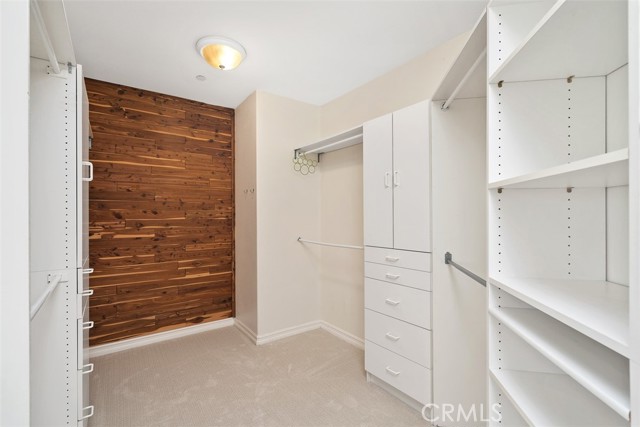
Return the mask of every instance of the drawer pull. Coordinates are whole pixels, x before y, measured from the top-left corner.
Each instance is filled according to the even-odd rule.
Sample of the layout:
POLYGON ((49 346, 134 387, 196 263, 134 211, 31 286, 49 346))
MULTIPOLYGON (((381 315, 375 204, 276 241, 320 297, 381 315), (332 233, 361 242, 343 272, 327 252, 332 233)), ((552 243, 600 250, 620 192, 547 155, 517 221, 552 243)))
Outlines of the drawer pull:
POLYGON ((397 342, 400 338, 399 336, 395 336, 390 333, 386 333, 385 337, 386 336, 389 339, 395 342, 396 340, 397 342))
POLYGON ((385 260, 389 262, 395 262, 399 261, 400 258, 399 257, 385 256, 385 260))
POLYGON ((388 298, 384 300, 386 303, 393 306, 397 306, 401 301, 396 301, 388 298))
POLYGON ((387 273, 386 272, 385 277, 392 280, 397 280, 400 276, 401 275, 396 275, 389 273, 387 273))
POLYGON ((386 371, 390 374, 396 377, 400 375, 401 372, 392 370, 390 367, 386 367, 386 371))
POLYGON ((83 375, 88 374, 94 371, 94 365, 93 363, 89 363, 89 364, 83 366, 81 370, 81 371, 83 375))

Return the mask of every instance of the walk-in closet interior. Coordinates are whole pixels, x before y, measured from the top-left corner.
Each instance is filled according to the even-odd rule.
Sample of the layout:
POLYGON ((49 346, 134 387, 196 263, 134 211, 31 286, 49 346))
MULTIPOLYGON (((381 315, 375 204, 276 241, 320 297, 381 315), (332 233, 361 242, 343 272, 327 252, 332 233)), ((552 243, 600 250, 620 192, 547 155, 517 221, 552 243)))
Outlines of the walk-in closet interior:
POLYGON ((640 426, 640 83, 639 0, 291 1, 190 1, 14 0, 0 2, 0 351, 0 426, 532 426, 640 426))

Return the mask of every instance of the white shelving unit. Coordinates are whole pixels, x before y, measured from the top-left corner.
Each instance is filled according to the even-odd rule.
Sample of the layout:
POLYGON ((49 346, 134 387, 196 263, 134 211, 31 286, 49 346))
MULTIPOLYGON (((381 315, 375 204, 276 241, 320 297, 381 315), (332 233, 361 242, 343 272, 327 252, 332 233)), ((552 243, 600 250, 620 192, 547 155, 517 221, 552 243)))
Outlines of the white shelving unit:
POLYGON ((524 308, 505 308, 500 310, 490 309, 490 314, 584 387, 595 395, 622 417, 629 419, 630 408, 629 393, 629 360, 584 336, 574 334, 570 328, 536 310, 524 308))
POLYGON ((508 397, 525 421, 531 426, 592 426, 596 427, 609 426, 627 426, 627 422, 615 414, 603 410, 601 402, 566 375, 511 370, 490 371, 490 375, 508 397))
POLYGON ((533 279, 511 278, 498 280, 492 277, 491 283, 515 296, 521 300, 591 338, 621 354, 628 357, 629 353, 628 298, 628 287, 621 285, 604 281, 569 280, 563 279, 533 279))
POLYGON ((508 179, 490 182, 489 189, 508 188, 563 188, 574 187, 581 188, 626 186, 629 182, 629 167, 628 160, 629 156, 628 147, 573 162, 556 166, 508 179))
POLYGON ((631 92, 629 61, 639 53, 628 50, 630 34, 637 34, 637 29, 628 27, 629 1, 530 1, 493 1, 488 8, 488 73, 487 86, 488 126, 489 278, 488 295, 489 327, 490 404, 503 404, 503 421, 491 424, 543 426, 554 425, 640 425, 632 414, 640 385, 633 382, 633 320, 637 307, 631 298, 638 286, 629 272, 638 261, 630 258, 630 232, 639 220, 628 213, 639 184, 630 178, 639 142, 629 138, 629 103, 639 95, 631 92))
MULTIPOLYGON (((625 1, 574 1, 560 0, 555 2, 543 17, 513 51, 501 63, 489 79, 489 83, 524 81, 548 79, 556 79, 560 76, 570 76, 583 77, 607 75, 627 62, 627 37, 619 28, 620 24, 626 21, 627 5, 625 1)), ((498 22, 508 21, 510 10, 498 10, 498 22)), ((546 2, 533 2, 544 8, 546 2)))

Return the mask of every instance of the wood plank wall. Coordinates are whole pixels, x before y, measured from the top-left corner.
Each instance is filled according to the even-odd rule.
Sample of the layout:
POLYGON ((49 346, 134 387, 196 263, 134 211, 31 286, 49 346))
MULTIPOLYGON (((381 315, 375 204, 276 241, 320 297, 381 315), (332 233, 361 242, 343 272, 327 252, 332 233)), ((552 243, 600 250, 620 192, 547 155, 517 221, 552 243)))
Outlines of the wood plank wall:
POLYGON ((94 293, 90 300, 90 318, 96 323, 90 334, 90 345, 96 345, 233 316, 234 289, 233 272, 234 250, 233 228, 234 224, 233 172, 234 110, 100 81, 86 79, 94 140, 89 159, 94 163, 94 179, 90 184, 90 266, 95 269, 89 280, 94 293))

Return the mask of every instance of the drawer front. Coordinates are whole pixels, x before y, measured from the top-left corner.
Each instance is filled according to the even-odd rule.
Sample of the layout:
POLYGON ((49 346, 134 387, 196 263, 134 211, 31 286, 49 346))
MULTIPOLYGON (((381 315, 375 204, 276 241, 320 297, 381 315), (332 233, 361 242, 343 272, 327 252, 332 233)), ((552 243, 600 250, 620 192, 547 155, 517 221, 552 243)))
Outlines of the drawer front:
POLYGON ((365 262, 365 276, 374 279, 403 285, 419 289, 430 291, 431 289, 431 273, 424 271, 395 267, 390 265, 385 265, 368 262, 365 262))
POLYGON ((416 252, 366 246, 365 249, 365 261, 375 263, 430 272, 431 270, 431 254, 424 252, 416 252))
POLYGON ((383 314, 429 329, 431 328, 431 293, 429 292, 408 287, 384 282, 369 278, 365 278, 365 307, 383 314))
POLYGON ((365 309, 365 339, 426 367, 431 367, 431 331, 422 328, 384 315, 367 309, 365 309))
POLYGON ((365 370, 370 373, 419 402, 423 404, 430 403, 431 399, 431 372, 430 370, 407 359, 366 340, 365 343, 365 370))

